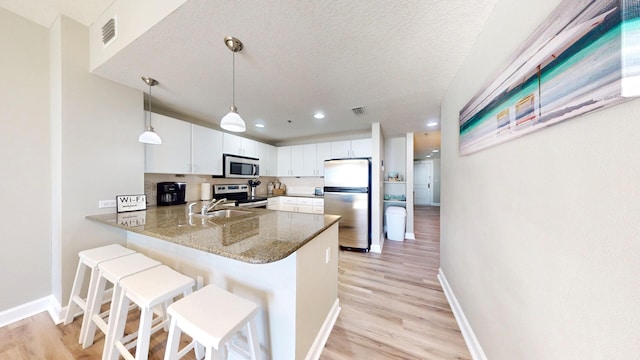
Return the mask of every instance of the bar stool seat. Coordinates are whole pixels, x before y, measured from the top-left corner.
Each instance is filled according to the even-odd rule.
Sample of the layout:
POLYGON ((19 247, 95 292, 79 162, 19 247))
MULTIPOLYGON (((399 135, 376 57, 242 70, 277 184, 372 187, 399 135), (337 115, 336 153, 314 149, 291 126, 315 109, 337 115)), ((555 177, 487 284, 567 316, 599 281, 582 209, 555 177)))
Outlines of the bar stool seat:
POLYGON ((161 263, 140 253, 136 253, 101 262, 98 266, 99 279, 91 297, 94 300, 88 304, 89 310, 85 312, 86 325, 83 320, 83 327, 81 330, 81 341, 84 349, 93 344, 96 329, 96 325, 105 335, 105 342, 108 341, 108 320, 110 316, 110 310, 100 314, 101 300, 103 296, 107 281, 113 284, 113 290, 111 306, 115 306, 120 294, 120 287, 119 283, 123 278, 160 265, 161 263))
POLYGON ((89 298, 93 293, 98 277, 97 267, 101 262, 136 253, 137 252, 117 244, 113 244, 86 250, 78 252, 79 261, 72 288, 63 324, 67 325, 72 322, 79 309, 82 310, 81 314, 87 311, 87 303, 93 300, 89 298), (91 270, 89 288, 86 297, 83 298, 80 293, 81 292, 87 270, 91 270))
POLYGON ((193 279, 173 270, 164 264, 124 278, 120 280, 120 293, 114 315, 109 323, 109 332, 103 353, 103 359, 117 360, 119 354, 126 359, 147 359, 151 335, 167 325, 168 320, 166 310, 166 305, 179 295, 186 296, 191 293, 195 283, 193 279), (135 342, 125 336, 124 332, 130 301, 141 308, 140 323, 135 342), (162 316, 158 317, 160 322, 154 325, 153 308, 159 305, 163 306, 162 316), (136 349, 135 358, 127 351, 135 345, 136 349))
POLYGON ((165 355, 165 360, 176 360, 184 356, 195 346, 201 345, 205 347, 206 353, 206 359, 212 359, 215 353, 218 359, 225 359, 225 349, 220 347, 226 345, 230 348, 254 360, 260 360, 261 354, 256 332, 255 315, 258 309, 256 304, 218 287, 214 285, 207 285, 201 289, 177 301, 169 306, 168 310, 171 320, 165 355), (247 333, 248 351, 240 348, 229 341, 246 326, 247 333), (191 344, 180 350, 179 345, 182 330, 194 340, 191 344))

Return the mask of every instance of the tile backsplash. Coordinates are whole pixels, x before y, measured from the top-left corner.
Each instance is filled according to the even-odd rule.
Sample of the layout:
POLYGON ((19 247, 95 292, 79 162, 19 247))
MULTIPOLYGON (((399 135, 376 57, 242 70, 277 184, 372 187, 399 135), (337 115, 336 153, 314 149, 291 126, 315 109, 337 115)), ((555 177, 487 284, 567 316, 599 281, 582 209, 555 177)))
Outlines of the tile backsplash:
MULTIPOLYGON (((246 184, 248 180, 244 179, 213 178, 207 175, 184 175, 162 174, 146 173, 144 179, 144 190, 147 197, 147 201, 149 205, 156 205, 157 183, 162 182, 181 182, 186 183, 186 188, 185 199, 187 202, 200 201, 201 183, 218 184, 246 184)), ((304 195, 313 195, 315 187, 323 187, 324 178, 318 177, 305 177, 295 178, 285 177, 281 178, 275 177, 260 177, 261 184, 256 189, 256 195, 267 196, 267 186, 269 182, 278 181, 285 184, 287 189, 287 194, 304 195)))

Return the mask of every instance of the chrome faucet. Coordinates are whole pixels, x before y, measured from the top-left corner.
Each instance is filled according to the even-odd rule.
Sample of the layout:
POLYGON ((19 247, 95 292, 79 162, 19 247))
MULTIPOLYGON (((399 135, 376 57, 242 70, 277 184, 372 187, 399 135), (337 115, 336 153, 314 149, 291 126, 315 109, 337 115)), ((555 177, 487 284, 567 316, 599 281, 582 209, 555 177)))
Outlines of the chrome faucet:
POLYGON ((194 213, 193 208, 197 203, 198 202, 194 202, 188 205, 188 215, 193 215, 194 213))
POLYGON ((224 203, 228 200, 225 198, 224 198, 216 201, 212 200, 208 204, 203 206, 201 212, 201 213, 203 216, 205 215, 212 209, 216 206, 222 203, 224 203))

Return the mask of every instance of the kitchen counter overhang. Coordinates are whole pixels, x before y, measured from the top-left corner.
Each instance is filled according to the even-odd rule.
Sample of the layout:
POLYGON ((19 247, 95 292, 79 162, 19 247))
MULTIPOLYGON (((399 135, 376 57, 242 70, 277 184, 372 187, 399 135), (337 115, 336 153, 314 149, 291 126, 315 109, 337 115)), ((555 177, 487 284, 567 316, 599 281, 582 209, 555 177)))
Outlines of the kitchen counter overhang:
POLYGON ((254 264, 264 264, 281 260, 290 255, 328 228, 339 221, 340 216, 330 215, 284 212, 253 208, 243 208, 244 214, 227 218, 205 217, 198 215, 189 215, 185 205, 176 205, 163 207, 151 207, 143 211, 85 216, 87 219, 188 247, 232 259, 254 264))

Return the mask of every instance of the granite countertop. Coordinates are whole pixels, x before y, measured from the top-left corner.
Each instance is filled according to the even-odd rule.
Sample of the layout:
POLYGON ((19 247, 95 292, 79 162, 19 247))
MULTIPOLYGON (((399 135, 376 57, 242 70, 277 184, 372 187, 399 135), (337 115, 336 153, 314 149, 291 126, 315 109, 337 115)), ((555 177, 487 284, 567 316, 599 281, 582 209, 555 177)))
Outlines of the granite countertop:
POLYGON ((327 228, 339 221, 339 216, 331 215, 285 212, 254 208, 242 208, 232 207, 231 209, 249 212, 247 214, 226 218, 189 216, 186 205, 151 207, 144 211, 105 214, 86 216, 87 219, 188 247, 248 263, 263 264, 277 261, 286 258, 327 228))

